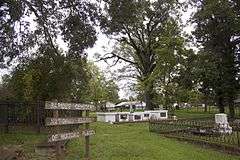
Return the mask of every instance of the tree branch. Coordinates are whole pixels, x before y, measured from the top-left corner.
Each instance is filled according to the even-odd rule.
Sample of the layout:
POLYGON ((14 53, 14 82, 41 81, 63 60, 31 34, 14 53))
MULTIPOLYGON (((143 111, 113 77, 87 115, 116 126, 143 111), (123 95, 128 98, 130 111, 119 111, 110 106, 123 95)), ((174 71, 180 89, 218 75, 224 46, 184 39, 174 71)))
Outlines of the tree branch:
POLYGON ((43 27, 44 31, 44 34, 49 38, 47 38, 49 43, 55 51, 58 55, 58 50, 56 48, 54 44, 50 33, 47 26, 44 25, 47 23, 39 14, 38 14, 36 10, 29 1, 25 0, 22 0, 30 9, 40 21, 42 24, 39 24, 43 27))
POLYGON ((122 61, 129 63, 133 65, 137 65, 137 63, 125 58, 118 55, 114 53, 108 53, 103 57, 102 57, 98 60, 97 61, 105 60, 104 61, 106 62, 107 59, 117 58, 116 62, 115 63, 116 65, 119 60, 124 60, 122 61), (109 55, 111 56, 106 56, 109 55))

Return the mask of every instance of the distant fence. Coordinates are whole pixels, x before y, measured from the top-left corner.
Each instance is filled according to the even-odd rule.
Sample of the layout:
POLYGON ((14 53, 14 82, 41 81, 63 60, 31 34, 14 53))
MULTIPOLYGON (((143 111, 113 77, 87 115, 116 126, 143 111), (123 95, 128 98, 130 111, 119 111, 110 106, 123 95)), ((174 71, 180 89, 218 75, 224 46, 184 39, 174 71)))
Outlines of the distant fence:
POLYGON ((6 133, 12 130, 14 130, 21 126, 24 126, 35 130, 40 133, 40 128, 45 125, 44 124, 44 120, 45 116, 44 109, 44 102, 11 102, 3 101, 5 102, 0 102, 0 120, 1 132, 3 129, 6 133))
MULTIPOLYGON (((39 132, 44 131, 49 128, 45 128, 45 118, 48 117, 52 117, 53 115, 53 111, 49 110, 45 110, 45 102, 43 101, 31 102, 20 102, 4 101, 0 101, 0 132, 5 132, 5 133, 17 131, 30 131, 39 132)), ((71 116, 74 117, 81 115, 81 111, 75 112, 77 111, 65 111, 59 110, 59 115, 63 117, 71 116)))
POLYGON ((230 122, 230 126, 232 127, 233 131, 231 134, 223 134, 217 133, 212 131, 215 125, 215 123, 213 119, 183 119, 179 120, 167 120, 157 121, 151 120, 149 123, 149 128, 150 132, 153 132, 161 134, 167 137, 180 139, 183 140, 190 141, 203 144, 207 144, 214 147, 239 154, 240 154, 240 121, 238 120, 237 120, 230 122))

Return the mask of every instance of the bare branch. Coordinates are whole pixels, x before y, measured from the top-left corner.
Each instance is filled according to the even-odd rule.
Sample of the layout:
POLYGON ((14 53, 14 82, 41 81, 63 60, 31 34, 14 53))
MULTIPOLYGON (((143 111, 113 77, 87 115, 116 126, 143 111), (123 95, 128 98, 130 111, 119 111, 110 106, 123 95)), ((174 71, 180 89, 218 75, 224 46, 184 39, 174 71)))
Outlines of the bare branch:
POLYGON ((115 66, 117 64, 119 60, 123 60, 125 62, 129 63, 133 65, 137 65, 137 63, 125 58, 114 53, 108 53, 106 54, 102 57, 97 60, 97 62, 100 61, 104 60, 107 64, 107 61, 106 60, 110 59, 117 58, 117 59, 114 64, 115 66))

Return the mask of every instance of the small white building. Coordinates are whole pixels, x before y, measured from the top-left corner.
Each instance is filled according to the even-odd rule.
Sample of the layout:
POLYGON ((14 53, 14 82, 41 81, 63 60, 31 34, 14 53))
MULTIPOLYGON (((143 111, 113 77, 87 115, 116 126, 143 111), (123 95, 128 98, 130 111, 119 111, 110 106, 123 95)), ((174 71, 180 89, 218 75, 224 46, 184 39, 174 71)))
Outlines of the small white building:
POLYGON ((166 110, 155 110, 153 111, 149 110, 151 111, 137 112, 132 112, 134 113, 128 112, 97 112, 97 121, 104 122, 111 122, 109 123, 118 122, 127 122, 142 121, 146 121, 150 119, 150 118, 157 119, 167 119, 168 117, 168 111, 166 110))

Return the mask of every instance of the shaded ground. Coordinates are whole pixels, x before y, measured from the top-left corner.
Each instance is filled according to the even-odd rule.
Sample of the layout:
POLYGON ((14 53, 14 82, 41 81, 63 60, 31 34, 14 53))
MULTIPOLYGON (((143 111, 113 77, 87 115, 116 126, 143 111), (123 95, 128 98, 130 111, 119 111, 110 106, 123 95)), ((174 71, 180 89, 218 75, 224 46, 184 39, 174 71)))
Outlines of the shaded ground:
POLYGON ((26 156, 23 152, 23 148, 22 150, 21 146, 2 146, 0 149, 0 160, 24 160, 29 158, 27 157, 26 156))

